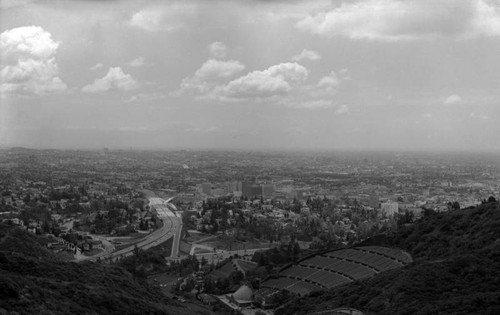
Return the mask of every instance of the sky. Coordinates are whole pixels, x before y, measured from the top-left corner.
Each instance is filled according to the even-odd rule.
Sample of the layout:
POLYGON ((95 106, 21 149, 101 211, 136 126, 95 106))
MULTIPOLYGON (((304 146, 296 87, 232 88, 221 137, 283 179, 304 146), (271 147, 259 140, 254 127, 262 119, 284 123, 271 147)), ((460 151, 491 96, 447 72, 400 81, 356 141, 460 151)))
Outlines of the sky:
POLYGON ((37 148, 99 149, 106 148, 161 149, 334 150, 339 149, 500 151, 500 0, 374 0, 244 1, 202 0, 194 1, 0 0, 0 146, 23 146, 37 148))

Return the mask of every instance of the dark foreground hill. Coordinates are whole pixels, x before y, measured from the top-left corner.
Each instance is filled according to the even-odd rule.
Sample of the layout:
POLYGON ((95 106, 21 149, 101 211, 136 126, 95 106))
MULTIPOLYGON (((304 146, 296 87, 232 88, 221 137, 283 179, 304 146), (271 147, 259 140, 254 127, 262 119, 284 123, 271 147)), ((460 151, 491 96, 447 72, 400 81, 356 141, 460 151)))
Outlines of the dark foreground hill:
POLYGON ((314 292, 309 296, 295 300, 278 310, 276 314, 304 314, 343 306, 356 308, 368 314, 500 314, 500 208, 497 202, 492 202, 473 209, 464 209, 448 213, 431 213, 413 225, 402 227, 377 245, 395 246, 406 250, 413 255, 414 263, 403 268, 386 272, 369 279, 322 292, 314 292))
POLYGON ((130 273, 119 267, 94 263, 78 263, 60 261, 40 244, 40 238, 18 228, 0 224, 0 314, 7 314, 14 312, 21 314, 163 314, 173 313, 171 309, 172 302, 165 298, 161 293, 147 285, 145 281, 133 277, 130 273))

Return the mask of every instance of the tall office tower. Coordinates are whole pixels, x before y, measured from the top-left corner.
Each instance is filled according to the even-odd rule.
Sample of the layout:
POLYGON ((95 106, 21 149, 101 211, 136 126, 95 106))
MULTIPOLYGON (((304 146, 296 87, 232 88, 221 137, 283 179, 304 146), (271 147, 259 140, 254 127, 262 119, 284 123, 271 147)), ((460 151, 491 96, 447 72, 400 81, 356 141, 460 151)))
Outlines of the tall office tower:
POLYGON ((241 192, 242 190, 242 182, 240 181, 231 181, 233 182, 228 182, 228 191, 231 192, 241 192))
POLYGON ((267 197, 271 197, 273 195, 274 191, 274 184, 262 184, 262 196, 267 197))
POLYGON ((243 182, 242 183, 242 195, 247 197, 252 195, 252 188, 251 188, 253 184, 254 183, 245 181, 243 182))

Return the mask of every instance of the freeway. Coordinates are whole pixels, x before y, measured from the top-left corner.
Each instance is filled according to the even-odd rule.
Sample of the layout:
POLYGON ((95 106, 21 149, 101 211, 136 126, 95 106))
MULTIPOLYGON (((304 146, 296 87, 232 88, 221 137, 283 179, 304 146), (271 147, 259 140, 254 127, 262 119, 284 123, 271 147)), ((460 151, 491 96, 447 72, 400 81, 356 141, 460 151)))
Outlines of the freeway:
MULTIPOLYGON (((173 237, 174 237, 171 255, 171 257, 177 257, 182 225, 182 216, 170 209, 175 209, 175 207, 169 203, 173 198, 166 200, 156 197, 148 197, 150 207, 156 211, 159 217, 163 222, 163 226, 159 229, 146 236, 143 240, 128 247, 111 253, 99 258, 115 260, 119 257, 124 257, 132 255, 135 247, 146 250, 162 243, 173 237)), ((92 260, 98 259, 93 256, 92 260)))

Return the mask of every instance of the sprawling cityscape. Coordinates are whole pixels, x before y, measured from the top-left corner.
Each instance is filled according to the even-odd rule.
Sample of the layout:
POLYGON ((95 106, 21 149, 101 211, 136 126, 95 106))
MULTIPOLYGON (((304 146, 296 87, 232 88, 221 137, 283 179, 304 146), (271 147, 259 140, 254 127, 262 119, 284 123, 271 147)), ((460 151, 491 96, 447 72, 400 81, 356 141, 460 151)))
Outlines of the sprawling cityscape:
POLYGON ((412 262, 410 253, 392 248, 359 245, 372 237, 389 234, 424 217, 427 212, 445 213, 478 206, 500 195, 500 159, 494 154, 375 152, 300 152, 158 151, 102 150, 94 151, 47 150, 13 148, 2 150, 0 156, 1 222, 19 227, 46 239, 45 247, 65 261, 120 265, 136 275, 143 277, 166 296, 191 304, 194 310, 250 314, 271 313, 286 300, 373 276, 383 271, 404 266, 412 262), (344 264, 335 266, 336 259, 344 264))
POLYGON ((270 315, 431 315, 500 314, 500 62, 500 0, 142 0, 0 0, 0 315, 38 314, 55 315, 81 314, 270 315))

